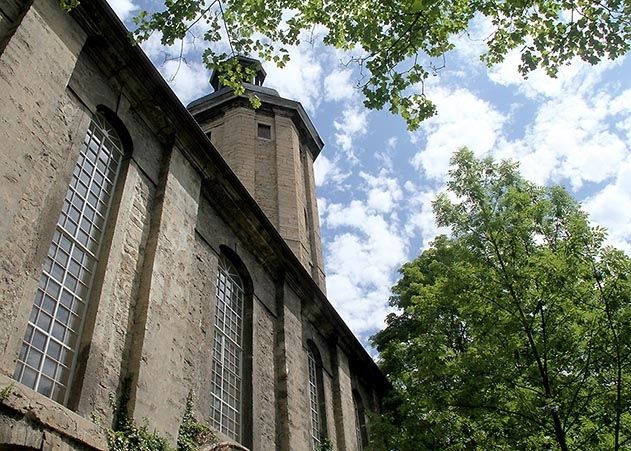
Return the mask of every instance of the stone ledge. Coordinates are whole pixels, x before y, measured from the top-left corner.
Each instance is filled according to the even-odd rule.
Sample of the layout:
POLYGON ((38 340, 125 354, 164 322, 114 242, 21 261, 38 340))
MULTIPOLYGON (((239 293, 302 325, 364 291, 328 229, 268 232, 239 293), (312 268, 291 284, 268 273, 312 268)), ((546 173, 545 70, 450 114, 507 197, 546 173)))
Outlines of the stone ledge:
MULTIPOLYGON (((42 395, 26 387, 4 374, 0 374, 0 390, 10 385, 14 386, 8 397, 0 402, 0 408, 12 411, 18 416, 35 426, 41 426, 42 441, 51 432, 64 438, 95 450, 107 451, 107 444, 102 429, 94 423, 82 417, 61 405, 42 395)), ((4 438, 0 436, 0 440, 4 438)))
POLYGON ((203 445, 199 449, 199 451, 250 451, 249 449, 235 442, 226 441, 221 443, 203 445))

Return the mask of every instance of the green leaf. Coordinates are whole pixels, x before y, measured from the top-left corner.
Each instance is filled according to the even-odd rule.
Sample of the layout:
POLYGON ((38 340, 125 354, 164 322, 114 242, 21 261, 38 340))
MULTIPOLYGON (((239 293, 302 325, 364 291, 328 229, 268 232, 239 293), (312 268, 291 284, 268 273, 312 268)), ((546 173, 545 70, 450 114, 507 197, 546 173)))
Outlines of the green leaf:
POLYGON ((522 178, 515 163, 478 159, 464 148, 453 157, 447 187, 450 195, 440 195, 433 204, 438 224, 450 228, 451 236, 439 236, 417 259, 404 265, 389 302, 400 313, 388 315, 385 329, 371 338, 380 355, 380 365, 394 387, 384 402, 384 415, 373 425, 381 434, 372 447, 379 450, 554 449, 623 449, 622 444, 631 440, 631 417, 628 400, 631 393, 631 259, 621 251, 605 246, 605 230, 591 226, 586 215, 563 188, 538 186, 522 178))
MULTIPOLYGON (((555 76, 559 68, 578 58, 595 65, 604 58, 614 59, 628 52, 631 41, 631 8, 626 0, 606 0, 599 2, 584 0, 512 0, 508 1, 486 0, 393 1, 367 0, 352 2, 340 0, 225 0, 213 2, 202 0, 166 0, 163 8, 152 13, 140 11, 133 22, 138 26, 134 32, 137 41, 147 40, 154 32, 160 32, 163 45, 170 45, 190 34, 193 24, 204 23, 209 28, 202 38, 205 48, 204 61, 210 70, 228 64, 229 59, 239 54, 262 58, 283 67, 289 59, 286 47, 299 44, 301 37, 310 37, 315 29, 323 33, 324 44, 359 54, 352 61, 368 108, 380 109, 386 106, 395 114, 400 114, 412 130, 436 112, 430 100, 419 102, 416 96, 431 96, 431 92, 425 92, 423 82, 433 70, 433 61, 444 58, 453 48, 457 38, 468 31, 471 20, 475 17, 485 17, 492 26, 482 58, 489 66, 503 61, 511 50, 519 49, 522 62, 518 69, 524 76, 540 67, 550 76, 555 76), (231 48, 228 53, 220 49, 231 48)), ((62 8, 69 10, 78 6, 78 0, 59 0, 62 8)), ((235 87, 239 79, 231 79, 235 87)))

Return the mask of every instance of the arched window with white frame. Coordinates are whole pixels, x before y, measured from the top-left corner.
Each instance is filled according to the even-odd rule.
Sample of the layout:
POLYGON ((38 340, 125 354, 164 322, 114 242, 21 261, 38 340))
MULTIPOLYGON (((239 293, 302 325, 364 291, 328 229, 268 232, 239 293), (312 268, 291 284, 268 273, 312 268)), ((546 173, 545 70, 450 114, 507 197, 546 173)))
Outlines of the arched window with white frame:
POLYGON ((13 378, 60 403, 67 403, 75 371, 78 349, 88 308, 95 270, 99 260, 101 246, 115 187, 118 179, 125 150, 120 135, 104 114, 96 113, 92 118, 78 157, 40 276, 38 285, 13 378))

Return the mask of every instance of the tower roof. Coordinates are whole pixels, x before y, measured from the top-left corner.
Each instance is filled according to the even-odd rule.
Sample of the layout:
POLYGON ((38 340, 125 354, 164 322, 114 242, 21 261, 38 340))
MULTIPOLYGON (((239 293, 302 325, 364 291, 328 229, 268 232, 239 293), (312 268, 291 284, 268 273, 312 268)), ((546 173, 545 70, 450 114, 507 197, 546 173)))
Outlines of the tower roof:
POLYGON ((313 124, 300 102, 284 98, 274 89, 263 86, 266 74, 259 60, 243 56, 236 56, 239 63, 255 68, 256 72, 254 79, 243 83, 245 91, 242 95, 237 96, 232 89, 220 84, 218 71, 213 71, 211 78, 211 84, 215 91, 193 101, 186 106, 189 111, 199 123, 210 117, 214 116, 224 110, 239 105, 249 105, 249 98, 254 94, 261 100, 261 109, 282 110, 291 118, 311 152, 314 159, 318 156, 324 144, 313 124))
MULTIPOLYGON (((254 68, 255 72, 254 80, 248 80, 249 83, 258 86, 262 86, 267 75, 260 61, 256 59, 241 55, 237 55, 232 60, 236 59, 241 66, 245 67, 254 68)), ((214 69, 211 75, 210 82, 216 92, 218 90, 222 87, 219 79, 220 71, 214 69)))

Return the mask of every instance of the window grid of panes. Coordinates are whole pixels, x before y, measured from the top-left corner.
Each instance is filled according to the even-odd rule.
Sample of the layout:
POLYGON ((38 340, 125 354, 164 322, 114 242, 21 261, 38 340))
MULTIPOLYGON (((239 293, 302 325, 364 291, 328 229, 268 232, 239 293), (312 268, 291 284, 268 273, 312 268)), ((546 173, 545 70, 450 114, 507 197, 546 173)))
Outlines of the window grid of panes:
POLYGON ((79 155, 44 265, 14 374, 15 379, 60 403, 66 403, 78 346, 85 316, 92 278, 98 257, 98 252, 112 195, 123 154, 120 140, 115 132, 103 117, 96 115, 91 122, 79 155))
POLYGON ((355 418, 355 430, 356 434, 357 446, 358 451, 363 451, 363 435, 362 431, 363 423, 363 404, 358 394, 354 394, 353 398, 354 402, 355 418))
POLYGON ((241 392, 242 338, 244 294, 242 281, 235 268, 223 257, 220 258, 217 283, 212 378, 212 397, 211 416, 213 425, 223 433, 238 441, 240 437, 241 419, 241 392))
POLYGON ((309 394, 311 418, 311 433, 313 450, 321 441, 320 410, 319 412, 320 406, 318 388, 318 368, 314 353, 311 349, 307 349, 308 365, 308 374, 309 394))

